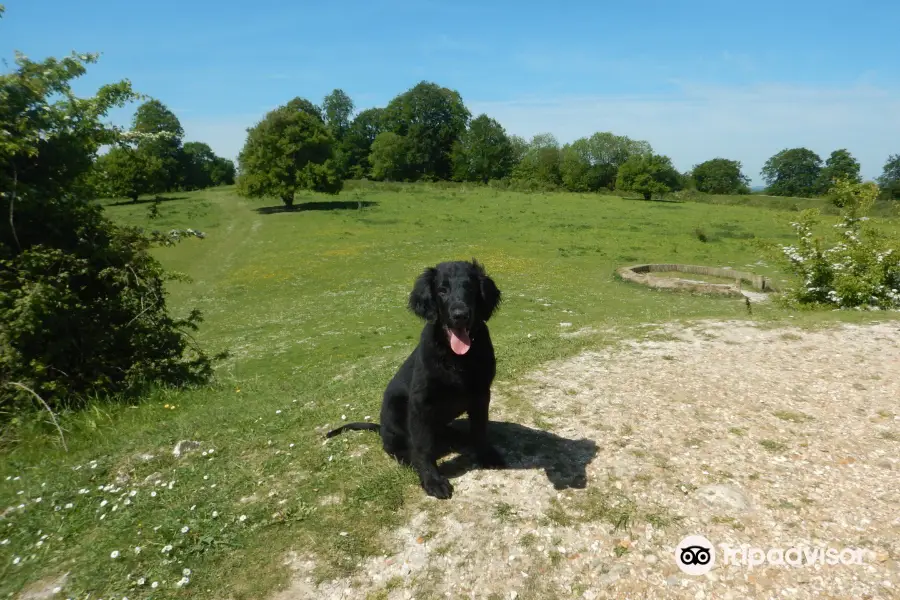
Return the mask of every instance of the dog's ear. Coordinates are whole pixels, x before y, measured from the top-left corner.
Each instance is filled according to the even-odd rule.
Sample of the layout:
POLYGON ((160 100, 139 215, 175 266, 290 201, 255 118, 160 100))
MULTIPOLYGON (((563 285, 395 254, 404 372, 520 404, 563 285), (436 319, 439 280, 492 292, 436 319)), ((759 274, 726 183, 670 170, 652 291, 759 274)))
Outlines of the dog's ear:
POLYGON ((416 280, 408 300, 408 307, 414 314, 427 321, 434 321, 437 317, 437 310, 433 291, 434 281, 438 270, 432 267, 426 268, 416 280))
POLYGON ((480 287, 480 300, 478 308, 480 318, 484 321, 488 321, 500 305, 502 297, 501 292, 496 285, 492 278, 487 275, 482 265, 481 265, 473 258, 472 264, 476 271, 478 276, 480 287))

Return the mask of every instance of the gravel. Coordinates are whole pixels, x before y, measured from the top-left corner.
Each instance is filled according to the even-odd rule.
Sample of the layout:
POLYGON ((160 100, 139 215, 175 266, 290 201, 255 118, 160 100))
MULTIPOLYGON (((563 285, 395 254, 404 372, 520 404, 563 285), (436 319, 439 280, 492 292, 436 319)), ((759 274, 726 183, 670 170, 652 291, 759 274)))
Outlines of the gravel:
POLYGON ((366 561, 353 577, 315 584, 311 576, 315 556, 289 555, 294 581, 273 600, 385 598, 783 598, 900 598, 900 327, 895 323, 838 327, 817 331, 761 328, 750 322, 702 322, 661 325, 655 340, 634 340, 617 349, 589 352, 549 365, 514 384, 497 385, 492 431, 512 468, 499 471, 482 471, 456 456, 442 465, 454 478, 455 493, 449 502, 424 498, 410 509, 407 524, 384 535, 392 553, 366 561), (720 544, 784 550, 794 547, 859 549, 863 564, 764 565, 725 564, 720 544), (706 575, 683 574, 675 560, 675 548, 687 535, 703 535, 716 545, 716 563, 706 575), (630 515, 622 527, 615 528, 615 512, 596 510, 596 498, 605 498, 630 515), (527 399, 532 409, 525 416, 510 399, 527 399))

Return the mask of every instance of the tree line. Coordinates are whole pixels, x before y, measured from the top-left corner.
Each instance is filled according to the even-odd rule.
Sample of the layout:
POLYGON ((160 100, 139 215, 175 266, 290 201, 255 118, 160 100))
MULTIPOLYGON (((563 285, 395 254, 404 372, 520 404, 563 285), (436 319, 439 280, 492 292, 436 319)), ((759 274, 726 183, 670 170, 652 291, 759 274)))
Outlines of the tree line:
MULTIPOLYGON (((681 174, 667 156, 655 153, 649 142, 602 131, 563 145, 550 133, 537 134, 529 140, 507 133, 499 123, 484 113, 473 118, 458 92, 424 80, 391 100, 386 107, 366 109, 354 114, 354 102, 343 90, 335 89, 318 105, 300 96, 266 114, 260 122, 250 128, 239 158, 238 191, 247 197, 277 196, 290 207, 296 191, 303 189, 334 193, 341 190, 343 180, 365 178, 394 181, 454 180, 515 187, 521 189, 559 189, 580 192, 592 192, 616 190, 638 193, 649 199, 654 195, 686 189, 715 194, 748 194, 750 179, 743 173, 741 161, 713 157, 681 174)), ((861 181, 860 164, 847 149, 837 149, 824 161, 807 147, 780 150, 765 163, 761 173, 770 195, 810 197, 825 194, 836 180, 861 181)), ((889 157, 879 183, 890 197, 900 197, 900 154, 889 157)))
POLYGON ((152 99, 141 104, 136 110, 128 137, 97 158, 86 181, 97 197, 124 197, 136 202, 140 195, 187 190, 194 190, 235 183, 235 170, 233 161, 216 155, 208 144, 200 142, 183 143, 184 131, 176 115, 159 100, 152 99))

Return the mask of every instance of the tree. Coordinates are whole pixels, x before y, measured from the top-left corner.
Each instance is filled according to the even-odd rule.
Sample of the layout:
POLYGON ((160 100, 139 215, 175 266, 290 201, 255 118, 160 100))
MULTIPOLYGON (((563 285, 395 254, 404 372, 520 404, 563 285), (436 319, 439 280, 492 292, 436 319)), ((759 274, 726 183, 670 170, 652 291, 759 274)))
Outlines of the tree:
MULTIPOLYGON (((17 53, 15 70, 0 76, 0 210, 9 217, 0 232, 0 381, 21 383, 37 391, 51 407, 76 406, 89 395, 136 391, 145 383, 182 384, 206 380, 211 373, 210 361, 184 331, 195 329, 201 318, 198 311, 181 321, 167 314, 165 272, 150 252, 151 239, 135 228, 118 226, 104 216, 101 207, 84 196, 86 182, 100 148, 133 141, 142 135, 123 131, 103 121, 110 111, 138 99, 127 81, 102 86, 94 96, 74 95, 71 85, 98 58, 93 54, 80 54, 34 62, 17 53)), ((0 392, 4 418, 33 405, 33 398, 3 386, 0 392)))
POLYGON ((166 134, 171 136, 180 143, 185 133, 176 115, 161 102, 157 100, 149 100, 138 107, 133 117, 132 126, 133 131, 144 134, 166 134))
POLYGON ((210 171, 211 183, 213 186, 232 185, 235 183, 236 169, 233 161, 222 157, 216 156, 210 171))
POLYGON ((184 189, 195 190, 213 186, 212 173, 217 157, 207 144, 200 142, 189 142, 184 144, 182 155, 183 159, 182 172, 184 189))
POLYGON ((558 142, 555 136, 549 133, 542 133, 534 136, 526 148, 523 156, 513 171, 513 178, 520 181, 538 185, 554 187, 561 184, 560 165, 560 150, 558 142))
POLYGON ((900 199, 900 154, 889 156, 883 168, 883 173, 877 180, 878 184, 889 197, 895 199, 900 199))
POLYGON ((333 141, 324 122, 317 118, 302 99, 294 99, 286 105, 272 110, 258 123, 248 130, 248 137, 238 159, 241 172, 237 182, 239 194, 252 198, 270 196, 278 196, 288 208, 292 207, 296 191, 300 189, 307 189, 333 193, 340 191, 339 178, 331 161, 333 141))
POLYGON ((341 89, 336 89, 326 96, 323 102, 325 120, 328 127, 334 140, 340 143, 344 140, 352 122, 351 118, 353 113, 354 107, 352 99, 341 89))
POLYGON ((408 176, 410 168, 408 163, 409 147, 409 142, 407 138, 391 132, 382 132, 374 139, 369 159, 372 177, 379 180, 400 181, 405 180, 408 176))
POLYGON ((183 129, 176 115, 161 102, 157 100, 149 100, 138 107, 132 120, 132 131, 139 134, 144 134, 138 145, 141 151, 155 157, 162 166, 163 178, 162 191, 171 191, 180 188, 183 184, 183 169, 184 159, 182 155, 182 139, 184 134, 183 129))
POLYGON ((458 180, 487 182, 492 179, 500 179, 509 175, 513 165, 513 149, 504 129, 498 122, 483 114, 471 121, 468 129, 454 145, 453 154, 454 175, 458 180))
POLYGON ((96 173, 94 184, 97 193, 102 196, 113 198, 128 198, 136 203, 140 195, 163 193, 167 188, 167 172, 162 161, 145 147, 132 147, 123 145, 114 147, 98 158, 95 165, 96 173))
POLYGON ((681 177, 678 171, 673 166, 670 158, 666 156, 653 154, 636 154, 627 159, 618 170, 616 189, 641 193, 645 200, 651 200, 653 194, 661 194, 680 189, 681 177))
POLYGON ((291 110, 305 113, 313 117, 321 123, 325 124, 325 119, 320 107, 306 99, 301 97, 296 97, 286 104, 286 108, 291 110))
POLYGON ((749 187, 750 179, 743 174, 741 162, 722 158, 715 158, 694 166, 690 177, 695 184, 698 191, 713 194, 748 194, 750 191, 749 187))
POLYGON ((817 154, 806 148, 795 148, 782 150, 767 160, 762 169, 761 173, 768 186, 767 191, 770 195, 809 197, 817 193, 822 161, 817 154))
POLYGON ((424 81, 391 100, 383 114, 385 130, 407 138, 410 176, 430 179, 450 179, 452 172, 451 156, 453 145, 465 132, 470 115, 458 92, 424 81))
POLYGON ((343 147, 346 154, 347 174, 353 177, 360 178, 367 176, 371 169, 369 158, 373 143, 378 134, 384 131, 383 122, 383 115, 384 109, 378 108, 372 108, 360 112, 354 119, 350 126, 344 141, 343 147))
POLYGON ((819 192, 826 193, 837 181, 842 180, 852 183, 861 183, 860 164, 847 149, 840 149, 832 152, 820 173, 819 178, 819 192))
POLYGON ((182 157, 183 161, 182 168, 183 184, 186 189, 192 190, 201 189, 213 186, 230 185, 234 183, 235 175, 235 167, 233 161, 217 156, 207 144, 200 142, 186 142, 183 147, 182 157))

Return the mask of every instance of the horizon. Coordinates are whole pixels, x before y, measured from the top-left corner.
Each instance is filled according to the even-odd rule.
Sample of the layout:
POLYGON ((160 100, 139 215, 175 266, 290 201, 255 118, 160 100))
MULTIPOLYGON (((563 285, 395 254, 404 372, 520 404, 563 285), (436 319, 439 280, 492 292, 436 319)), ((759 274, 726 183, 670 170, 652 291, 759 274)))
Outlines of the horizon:
MULTIPOLYGON (((847 148, 860 162, 864 179, 879 177, 888 155, 900 153, 900 67, 890 58, 900 54, 900 43, 892 34, 892 25, 900 16, 900 7, 884 1, 849 7, 840 2, 797 2, 788 7, 769 1, 735 7, 699 0, 676 7, 658 0, 642 6, 599 7, 583 2, 569 2, 569 10, 537 11, 537 3, 454 4, 453 10, 464 18, 455 23, 439 3, 396 0, 340 6, 280 7, 270 0, 255 3, 252 15, 232 0, 217 4, 204 0, 185 6, 164 0, 135 19, 128 8, 110 0, 99 0, 88 9, 55 0, 8 1, 0 26, 0 49, 9 69, 16 49, 34 59, 67 55, 70 51, 103 53, 74 88, 78 94, 93 94, 100 85, 129 78, 137 91, 160 100, 179 117, 187 140, 207 142, 218 155, 235 160, 250 128, 270 110, 299 95, 317 104, 334 88, 344 89, 354 101, 356 111, 383 105, 424 79, 458 91, 474 117, 484 112, 502 124, 509 134, 526 137, 549 131, 563 144, 602 130, 648 141, 657 153, 669 155, 680 172, 716 156, 740 161, 754 188, 762 184, 760 170, 767 158, 788 147, 808 147, 825 160, 834 149, 847 148)), ((111 114, 114 123, 128 125, 134 106, 111 114)))

